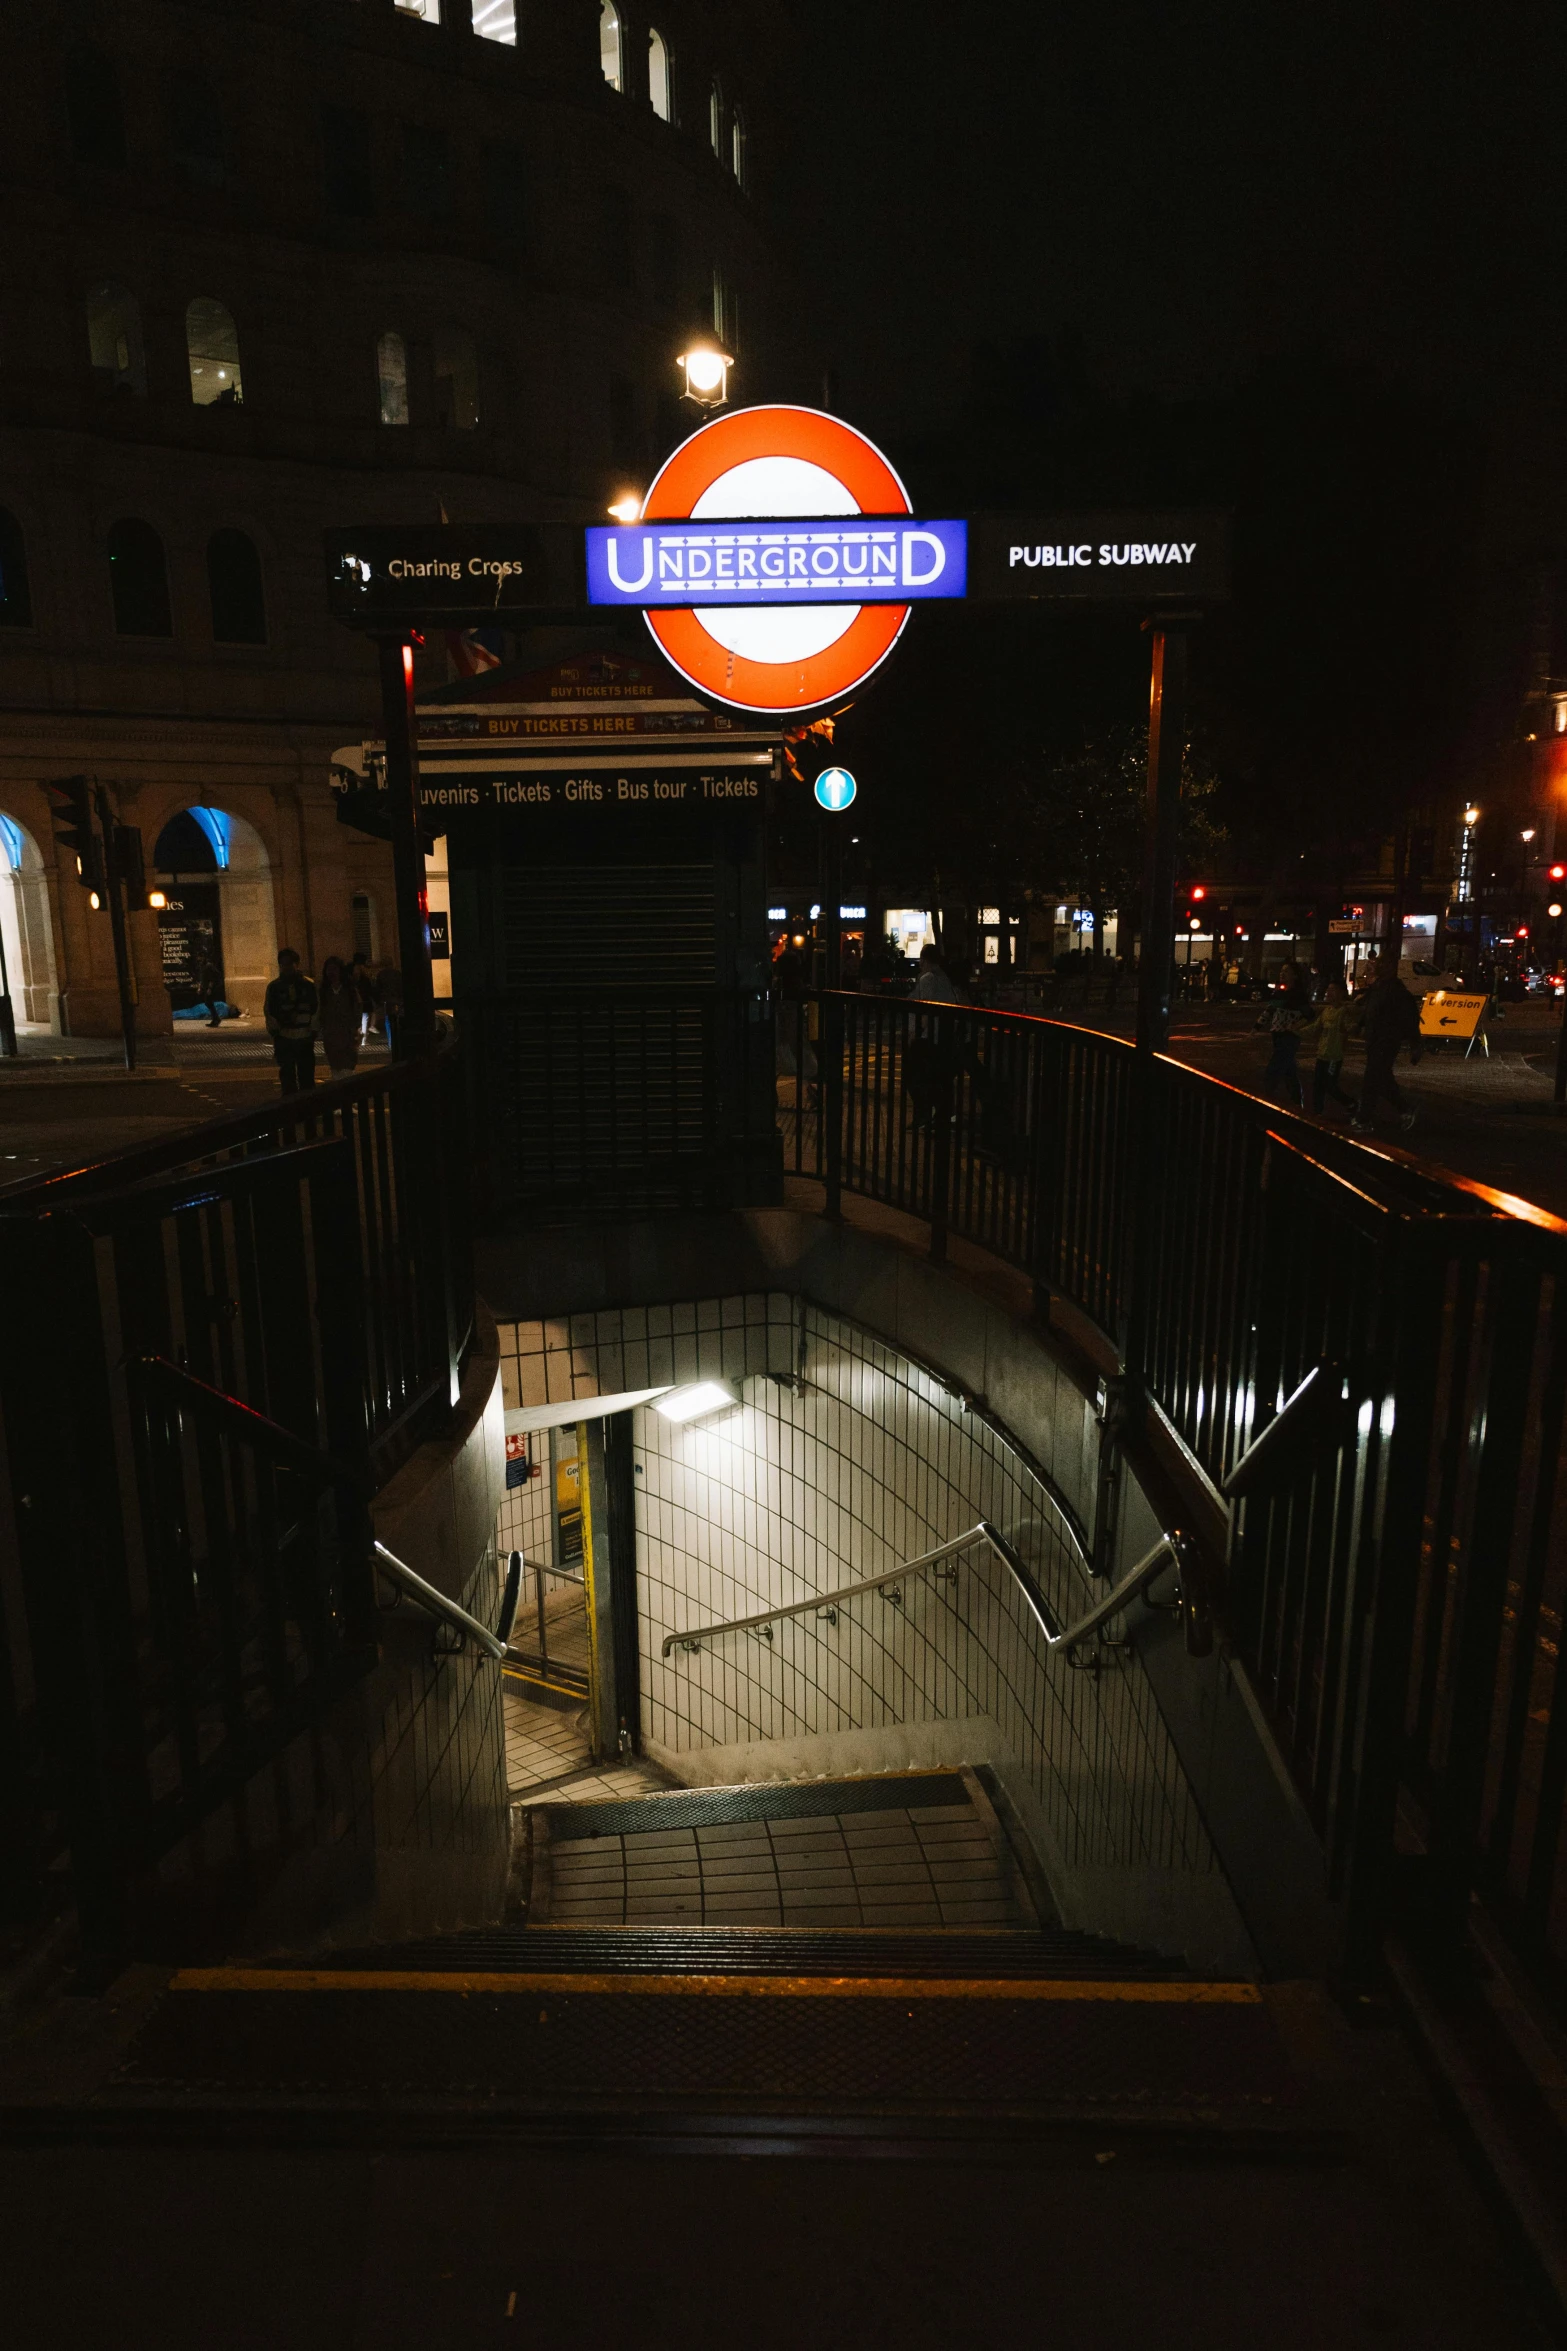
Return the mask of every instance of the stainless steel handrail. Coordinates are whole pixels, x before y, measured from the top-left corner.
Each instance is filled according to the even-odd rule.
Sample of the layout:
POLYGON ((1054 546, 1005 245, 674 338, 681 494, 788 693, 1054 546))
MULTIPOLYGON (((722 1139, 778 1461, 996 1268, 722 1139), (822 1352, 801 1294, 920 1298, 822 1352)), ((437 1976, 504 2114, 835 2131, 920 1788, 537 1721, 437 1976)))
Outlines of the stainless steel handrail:
POLYGON ((520 1567, 508 1575, 507 1591, 502 1608, 503 1627, 499 1634, 491 1631, 460 1605, 436 1588, 376 1540, 372 1549, 383 1573, 421 1607, 473 1641, 491 1658, 503 1662, 508 1654, 508 1639, 514 1619, 520 1582, 520 1567))
POLYGON ((1188 1538, 1179 1530, 1166 1530, 1148 1553, 1083 1615, 1064 1628, 1013 1548, 990 1522, 982 1521, 969 1530, 883 1574, 756 1614, 671 1634, 663 1641, 661 1655, 667 1658, 676 1646, 691 1650, 720 1635, 754 1629, 837 1604, 896 1583, 983 1540, 1012 1574, 1051 1651, 1073 1649, 1119 1612, 1172 1561, 1179 1569, 1185 1561, 1188 1538))

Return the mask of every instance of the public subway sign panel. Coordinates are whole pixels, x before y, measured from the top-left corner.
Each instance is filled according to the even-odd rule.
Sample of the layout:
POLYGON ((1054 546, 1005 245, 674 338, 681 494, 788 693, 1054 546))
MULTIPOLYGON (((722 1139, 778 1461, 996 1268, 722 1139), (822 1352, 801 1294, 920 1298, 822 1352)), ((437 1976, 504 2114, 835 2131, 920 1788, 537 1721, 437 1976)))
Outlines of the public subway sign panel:
POLYGON ((983 516, 974 520, 970 536, 969 595, 981 601, 1043 600, 1156 605, 1166 599, 1180 604, 1222 601, 1230 590, 1227 517, 1212 512, 1120 511, 1093 513, 983 516))

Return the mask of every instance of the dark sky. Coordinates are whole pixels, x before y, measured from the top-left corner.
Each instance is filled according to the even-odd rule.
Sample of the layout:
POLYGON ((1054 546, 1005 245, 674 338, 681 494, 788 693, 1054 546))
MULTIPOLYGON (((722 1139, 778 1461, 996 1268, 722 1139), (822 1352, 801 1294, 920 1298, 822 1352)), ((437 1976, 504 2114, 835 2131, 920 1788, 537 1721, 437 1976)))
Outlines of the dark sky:
POLYGON ((969 390, 974 345, 1044 336, 1073 354, 1110 391, 1191 394, 1227 389, 1260 359, 1305 348, 1492 410, 1549 398, 1567 348, 1567 216, 1561 120, 1567 97, 1567 26, 1558 7, 1374 0, 1285 7, 1248 0, 1058 0, 1058 5, 889 5, 887 0, 805 0, 796 21, 806 77, 788 175, 849 414, 888 433, 914 434, 950 413, 969 390))

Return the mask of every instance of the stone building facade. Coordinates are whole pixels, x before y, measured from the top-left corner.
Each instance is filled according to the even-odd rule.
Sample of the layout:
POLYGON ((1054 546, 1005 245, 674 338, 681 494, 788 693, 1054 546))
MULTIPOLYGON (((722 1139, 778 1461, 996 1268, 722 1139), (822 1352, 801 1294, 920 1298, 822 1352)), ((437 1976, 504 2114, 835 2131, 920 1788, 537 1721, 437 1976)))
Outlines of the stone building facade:
MULTIPOLYGON (((0 36, 0 125, 9 232, 0 256, 0 533, 0 931, 18 1018, 78 1034, 111 1033, 119 1021, 109 927, 54 840, 42 780, 82 772, 106 784, 122 822, 139 826, 152 883, 181 872, 199 819, 198 884, 218 897, 226 993, 254 1017, 277 944, 294 944, 312 969, 330 952, 393 947, 389 851, 337 824, 327 761, 334 745, 378 731, 374 652, 327 616, 321 533, 342 523, 526 521, 536 529, 553 597, 575 596, 580 526, 649 474, 696 419, 678 400, 677 355, 704 330, 734 354, 736 398, 815 397, 820 385, 799 353, 790 276, 767 224, 767 179, 780 169, 779 59, 761 6, 692 0, 414 0, 90 0, 82 7, 12 11, 0 36)), ((133 918, 143 1027, 169 1026, 156 914, 133 918)), ((431 641, 419 659, 427 687, 487 649, 431 641)))

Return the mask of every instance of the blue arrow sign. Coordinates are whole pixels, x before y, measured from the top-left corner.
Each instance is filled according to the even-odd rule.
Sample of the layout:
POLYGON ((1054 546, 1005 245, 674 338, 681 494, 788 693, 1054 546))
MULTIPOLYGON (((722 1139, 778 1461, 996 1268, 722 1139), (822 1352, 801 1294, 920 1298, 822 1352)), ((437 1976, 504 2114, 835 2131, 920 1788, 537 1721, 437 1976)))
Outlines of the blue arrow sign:
POLYGON ((815 781, 814 796, 822 809, 835 813, 845 811, 851 804, 857 795, 857 781, 850 772, 840 767, 833 767, 822 772, 815 781))

